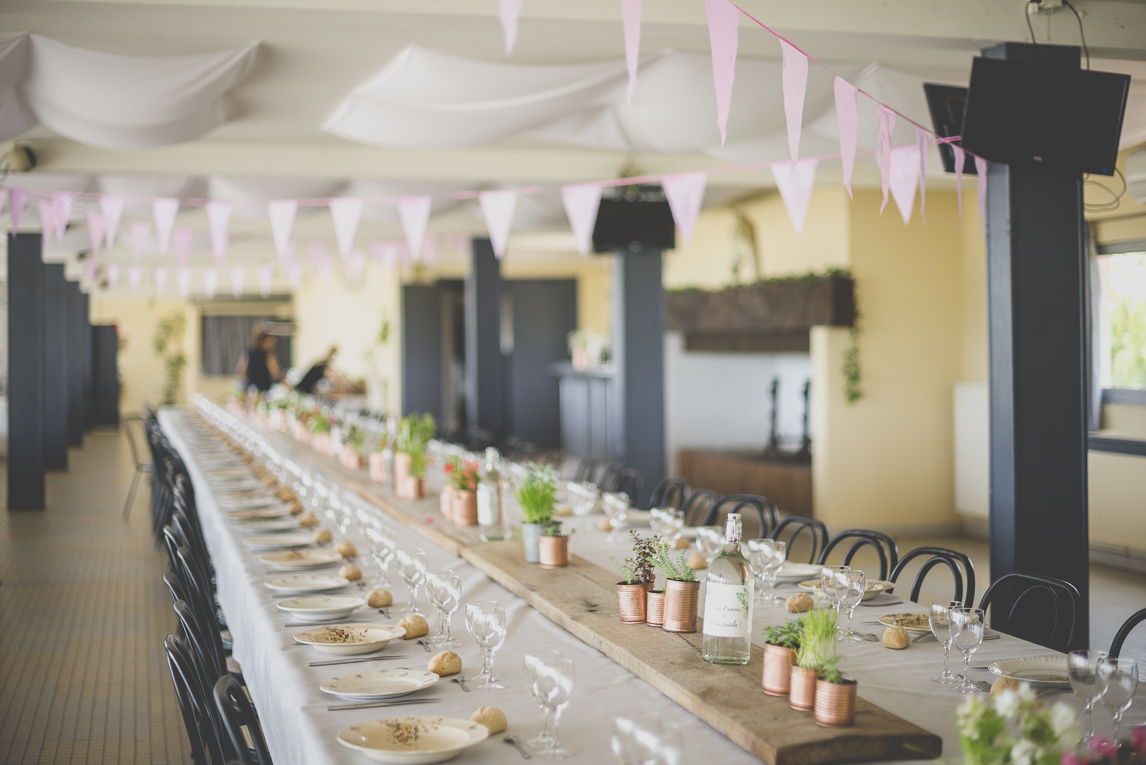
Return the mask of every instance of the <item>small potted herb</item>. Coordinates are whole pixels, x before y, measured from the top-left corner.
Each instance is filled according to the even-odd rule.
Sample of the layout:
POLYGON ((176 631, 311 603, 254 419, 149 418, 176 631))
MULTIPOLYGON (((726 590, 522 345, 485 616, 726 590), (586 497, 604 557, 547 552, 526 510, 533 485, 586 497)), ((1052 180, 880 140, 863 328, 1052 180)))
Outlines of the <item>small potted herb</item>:
POLYGON ((803 633, 796 660, 796 665, 792 667, 789 694, 789 703, 792 708, 803 711, 810 711, 815 707, 816 684, 819 670, 834 651, 836 620, 836 615, 833 609, 814 607, 803 616, 803 633))
POLYGON ((425 448, 434 433, 434 420, 431 414, 427 413, 422 415, 409 415, 400 421, 396 441, 396 453, 394 461, 394 485, 398 496, 409 499, 418 499, 425 494, 424 477, 426 462, 425 448))
POLYGON ((543 527, 539 541, 539 560, 542 568, 557 568, 569 566, 571 562, 568 544, 571 532, 565 533, 559 521, 555 521, 543 527))
POLYGON ((365 440, 365 432, 360 428, 351 424, 344 432, 344 437, 339 459, 343 465, 353 470, 361 469, 363 465, 363 459, 361 453, 365 440))
POLYGON ((331 450, 331 435, 330 437, 331 424, 329 418, 324 414, 319 413, 307 421, 307 426, 310 433, 310 444, 313 449, 323 454, 329 454, 331 450))
POLYGON ((673 548, 663 539, 650 540, 654 565, 666 576, 664 602, 663 629, 667 631, 688 633, 695 632, 698 602, 699 584, 696 578, 695 570, 685 563, 686 551, 679 551, 674 558, 670 553, 673 548))
MULTIPOLYGON (((647 608, 649 591, 648 584, 653 581, 655 576, 651 544, 646 540, 642 540, 635 532, 631 532, 634 542, 634 556, 621 562, 614 558, 609 559, 623 579, 617 583, 618 602, 621 623, 643 623, 647 621, 647 608)), ((661 612, 663 615, 663 593, 661 593, 661 612)))
POLYGON ((455 472, 460 471, 461 465, 461 461, 460 457, 456 456, 445 462, 442 469, 445 477, 445 482, 440 494, 440 513, 448 520, 453 520, 453 501, 455 492, 455 488, 453 480, 455 472))
POLYGON ((476 491, 479 480, 478 466, 477 462, 468 462, 458 459, 454 464, 449 476, 449 483, 452 488, 452 507, 449 516, 454 523, 460 526, 466 526, 477 525, 478 519, 476 491))
POLYGON ((368 467, 371 480, 384 484, 388 482, 389 476, 389 472, 387 468, 388 462, 393 456, 389 447, 388 434, 383 433, 382 438, 368 457, 368 467))
POLYGON ((836 664, 841 657, 837 655, 824 659, 818 668, 818 677, 816 684, 814 711, 814 722, 824 727, 847 727, 854 724, 857 689, 856 681, 844 677, 836 664))
POLYGON ((545 469, 532 465, 527 476, 516 488, 514 494, 523 514, 522 535, 526 563, 540 563, 540 540, 542 529, 546 526, 552 524, 556 490, 553 478, 545 469))
POLYGON ((762 688, 765 694, 775 696, 788 696, 790 687, 791 669, 802 641, 804 626, 802 619, 791 619, 782 624, 768 627, 765 631, 765 638, 762 681, 762 688))

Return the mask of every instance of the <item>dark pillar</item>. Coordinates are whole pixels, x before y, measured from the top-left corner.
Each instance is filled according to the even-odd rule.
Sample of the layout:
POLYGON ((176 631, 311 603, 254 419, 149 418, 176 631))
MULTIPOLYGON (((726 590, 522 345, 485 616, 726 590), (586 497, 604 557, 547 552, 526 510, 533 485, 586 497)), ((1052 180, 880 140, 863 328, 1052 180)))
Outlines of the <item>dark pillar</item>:
POLYGON ((116 325, 93 325, 91 343, 92 353, 92 425, 119 427, 119 386, 117 361, 119 341, 116 325))
POLYGON ((43 264, 44 275, 43 288, 43 312, 44 428, 44 467, 48 470, 66 470, 68 466, 68 388, 66 359, 68 351, 68 320, 67 287, 63 263, 43 264))
POLYGON ((402 286, 402 415, 429 412, 439 421, 442 417, 442 363, 441 291, 437 285, 410 284, 402 286))
POLYGON ((41 256, 42 244, 40 234, 15 234, 8 237, 8 292, 9 370, 7 480, 7 504, 9 510, 43 510, 45 505, 44 450, 43 343, 43 296, 44 274, 41 256))
POLYGON ((508 434, 504 433, 501 338, 500 334, 501 284, 499 265, 490 240, 475 238, 472 242, 471 270, 465 281, 465 344, 467 423, 472 428, 480 428, 491 432, 496 440, 508 434))
POLYGON ((90 430, 94 423, 93 404, 92 336, 92 327, 90 315, 90 297, 88 293, 80 291, 80 307, 81 345, 78 351, 82 378, 82 401, 83 427, 85 431, 90 430))
POLYGON ((69 281, 66 285, 67 323, 67 352, 65 361, 67 373, 67 441, 69 446, 77 447, 82 446, 84 423, 86 416, 83 399, 83 374, 84 344, 82 338, 83 331, 86 324, 86 317, 81 315, 81 293, 78 282, 69 281))
MULTIPOLYGON (((988 168, 987 245, 990 354, 990 425, 991 453, 990 562, 992 577, 1019 571, 1051 576, 1074 583, 1082 596, 1081 633, 1075 633, 1076 649, 1089 644, 1089 552, 1088 548, 1085 267, 1082 178, 1077 174, 1011 167, 993 162, 988 168)), ((1080 67, 1077 47, 1006 43, 984 50, 985 56, 1041 65, 1048 70, 1080 67)), ((994 624, 1010 632, 1045 644, 1051 628, 1049 624, 1005 624, 1013 599, 1006 593, 992 605, 994 624)))
POLYGON ((641 472, 644 479, 642 497, 633 499, 641 507, 645 506, 653 488, 665 475, 664 335, 665 331, 665 300, 662 279, 662 252, 657 249, 646 249, 636 252, 614 251, 613 318, 613 352, 616 369, 616 390, 617 422, 615 459, 641 472))

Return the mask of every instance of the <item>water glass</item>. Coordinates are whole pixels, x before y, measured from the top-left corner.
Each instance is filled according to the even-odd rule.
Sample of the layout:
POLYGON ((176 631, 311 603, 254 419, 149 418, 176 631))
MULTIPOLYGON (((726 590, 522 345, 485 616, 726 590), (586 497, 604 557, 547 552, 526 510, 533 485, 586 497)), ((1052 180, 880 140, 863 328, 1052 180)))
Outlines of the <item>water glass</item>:
POLYGON ((1116 745, 1120 743, 1121 726, 1124 713, 1131 705, 1138 686, 1138 667, 1133 659, 1105 657, 1099 660, 1097 672, 1102 702, 1113 715, 1114 739, 1116 745))
POLYGON ((825 566, 821 568, 820 583, 820 590, 836 613, 836 640, 842 640, 843 634, 842 630, 839 626, 840 602, 837 593, 836 585, 839 575, 850 570, 849 566, 839 565, 841 566, 825 566))
POLYGON ((506 686, 498 682, 493 673, 493 656, 503 643, 507 633, 507 621, 505 609, 495 601, 477 601, 467 604, 465 617, 467 629, 475 640, 482 654, 483 666, 473 685, 476 691, 489 691, 504 690, 506 686))
POLYGON ((425 580, 425 576, 428 565, 427 556, 423 550, 419 549, 413 553, 398 551, 397 556, 399 573, 410 593, 410 602, 401 612, 408 615, 424 615, 418 606, 418 591, 425 580))
POLYGON ((697 528, 697 533, 696 542, 698 550, 704 555, 709 565, 720 552, 723 548, 725 537, 725 533, 723 528, 719 526, 702 526, 697 528))
POLYGON ((672 725, 667 725, 659 718, 655 717, 632 719, 618 717, 614 723, 614 733, 611 743, 613 752, 624 765, 680 765, 681 757, 681 739, 679 729, 672 725))
POLYGON ((1081 743, 1086 746, 1093 737, 1094 733, 1092 714, 1094 706, 1101 696, 1101 690, 1098 675, 1098 666, 1101 660, 1107 657, 1107 652, 1094 650, 1081 650, 1071 652, 1068 657, 1068 674, 1073 692, 1085 702, 1085 732, 1081 743))
POLYGON ((985 614, 982 609, 970 608, 949 609, 950 628, 953 635, 953 643, 960 651, 964 659, 964 672, 962 682, 952 690, 961 693, 971 693, 982 692, 978 686, 969 680, 969 664, 971 657, 982 643, 985 625, 985 614))
POLYGON ((543 710, 543 727, 538 736, 525 744, 537 756, 560 759, 572 756, 574 752, 564 747, 559 740, 558 725, 559 714, 569 702, 574 681, 574 662, 557 650, 541 650, 528 652, 524 658, 525 673, 530 692, 543 710))
POLYGON ((946 604, 934 601, 930 603, 929 623, 932 634, 943 647, 944 651, 944 659, 943 670, 941 674, 932 678, 932 682, 948 685, 955 685, 962 681, 961 677, 951 672, 949 666, 949 654, 953 641, 953 636, 950 617, 950 611, 963 608, 963 603, 956 601, 951 601, 946 604))
POLYGON ((460 648, 460 644, 450 635, 450 619, 459 606, 461 593, 460 578, 450 570, 436 570, 427 572, 426 585, 430 600, 437 610, 439 618, 439 631, 431 640, 431 644, 444 649, 453 649, 460 648))
POLYGON ((846 643, 863 642, 864 638, 849 628, 851 623, 855 609, 862 600, 866 591, 866 573, 860 569, 850 569, 837 574, 835 581, 835 591, 842 610, 846 610, 847 619, 843 628, 839 641, 846 643))

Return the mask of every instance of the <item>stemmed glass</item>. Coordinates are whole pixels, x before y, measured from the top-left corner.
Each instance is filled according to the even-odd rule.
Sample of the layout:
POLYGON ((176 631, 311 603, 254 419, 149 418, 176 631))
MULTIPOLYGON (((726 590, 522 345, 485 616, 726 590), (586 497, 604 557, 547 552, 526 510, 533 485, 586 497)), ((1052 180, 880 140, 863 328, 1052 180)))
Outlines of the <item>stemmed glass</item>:
POLYGON ((855 608, 861 602, 866 591, 866 576, 864 571, 859 569, 850 569, 838 574, 835 580, 835 586, 836 596, 839 601, 841 610, 846 610, 847 620, 838 641, 845 643, 863 642, 863 638, 858 634, 850 629, 855 608))
POLYGON ((373 555, 378 564, 380 573, 380 581, 388 590, 392 585, 389 574, 389 567, 396 557, 397 549, 395 538, 395 533, 390 527, 383 525, 379 527, 371 527, 367 529, 365 535, 372 548, 373 555))
POLYGON ((1114 743, 1120 746, 1120 739, 1122 719, 1125 712, 1131 705, 1138 685, 1138 667, 1133 659, 1105 657, 1099 660, 1097 669, 1101 698, 1104 704, 1113 714, 1114 736, 1114 743))
POLYGON ((679 729, 672 725, 664 723, 659 717, 639 719, 616 718, 614 722, 614 735, 612 739, 612 751, 624 765, 679 765, 681 757, 681 739, 679 729))
POLYGON ((1088 744, 1094 735, 1094 731, 1092 715, 1094 706, 1101 696, 1101 687, 1098 676, 1098 663, 1107 657, 1107 652, 1095 650, 1080 650, 1071 652, 1068 657, 1068 674, 1073 692, 1085 702, 1085 731, 1081 744, 1088 744))
POLYGON ((410 615, 416 614, 424 615, 417 605, 418 591, 425 580, 426 571, 428 566, 427 557, 423 550, 419 549, 413 554, 398 550, 397 555, 399 573, 410 593, 410 603, 401 612, 410 615))
POLYGON ((702 526, 697 528, 697 533, 696 542, 698 550, 704 555, 709 565, 722 550, 725 536, 722 528, 718 526, 702 526))
POLYGON ((541 707, 544 716, 542 729, 538 736, 526 744, 535 755, 560 759, 572 756, 573 752, 560 744, 558 733, 558 716, 570 699, 574 680, 574 662, 556 650, 542 650, 527 653, 524 658, 524 666, 530 691, 541 707))
POLYGON ((437 610, 439 617, 439 631, 430 641, 432 645, 448 649, 460 648, 460 643, 453 639, 450 632, 450 619, 459 606, 460 602, 461 590, 460 578, 450 570, 436 570, 427 572, 426 577, 427 588, 430 600, 437 610))
POLYGON ((972 693, 981 692, 978 686, 969 680, 969 664, 971 657, 982 643, 985 625, 985 614, 982 609, 972 608, 962 608, 958 609, 949 609, 949 618, 954 645, 960 650, 964 659, 963 681, 952 690, 961 693, 972 693))
POLYGON ((961 678, 950 671, 949 666, 949 652, 954 639, 950 617, 950 612, 962 608, 962 603, 958 601, 951 601, 946 605, 940 602, 930 602, 929 621, 931 632, 944 649, 944 661, 943 670, 941 674, 932 678, 932 682, 948 685, 954 685, 960 682, 961 678))
POLYGON ((786 559, 786 542, 782 541, 766 539, 747 540, 746 547, 754 575, 763 583, 769 585, 766 591, 762 586, 758 590, 758 602, 764 605, 777 605, 783 602, 775 594, 775 588, 776 578, 786 559))
POLYGON ((840 603, 837 593, 836 583, 840 574, 850 571, 850 566, 825 566, 821 568, 820 585, 820 590, 836 613, 836 640, 840 641, 843 637, 843 630, 839 627, 840 603))
MULTIPOLYGON (((606 494, 603 498, 604 509, 610 521, 611 532, 605 540, 609 543, 615 543, 619 540, 627 539, 627 535, 621 533, 621 527, 627 519, 629 507, 627 501, 622 499, 620 495, 612 495, 606 494)), ((596 492, 595 485, 591 491, 596 492)))
POLYGON ((489 691, 504 690, 506 686, 498 682, 492 672, 494 655, 504 641, 507 630, 506 610, 495 601, 475 601, 466 605, 465 620, 467 629, 477 644, 482 654, 482 670, 474 680, 473 689, 480 691, 489 691))

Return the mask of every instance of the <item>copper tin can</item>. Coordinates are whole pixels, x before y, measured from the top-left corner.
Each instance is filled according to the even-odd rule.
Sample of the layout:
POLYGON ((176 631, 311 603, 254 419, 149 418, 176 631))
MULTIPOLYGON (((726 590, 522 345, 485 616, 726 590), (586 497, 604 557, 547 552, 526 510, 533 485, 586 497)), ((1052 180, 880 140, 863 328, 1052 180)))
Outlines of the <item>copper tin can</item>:
POLYGON ((699 582, 684 582, 670 579, 666 581, 663 627, 664 631, 687 633, 695 632, 698 606, 699 582))
POLYGON ((664 612, 664 603, 665 595, 664 591, 652 590, 647 593, 646 621, 650 626, 661 627, 663 624, 664 612))
POLYGON ((789 703, 792 708, 802 711, 810 711, 814 709, 816 700, 817 671, 813 669, 807 669, 797 666, 792 666, 790 676, 789 703))
MULTIPOLYGON (((569 566, 570 562, 568 547, 569 538, 564 536, 560 537, 542 535, 539 540, 539 560, 541 567, 550 569, 569 566)), ((475 523, 476 521, 476 504, 475 506, 475 523)))
POLYGON ((452 512, 451 521, 458 526, 468 526, 477 525, 478 515, 476 493, 472 491, 455 491, 453 493, 452 512))
POLYGON ((425 489, 424 478, 412 476, 407 476, 403 484, 404 488, 403 496, 407 499, 419 499, 425 496, 425 489))
POLYGON ((617 583, 617 590, 620 619, 622 623, 644 623, 646 619, 647 591, 643 584, 635 584, 617 583))
POLYGON ((404 485, 406 480, 409 476, 409 470, 411 466, 412 458, 408 453, 397 453, 394 455, 393 478, 396 489, 404 491, 404 485))
POLYGON ((442 489, 440 495, 440 513, 448 520, 453 519, 453 506, 455 491, 455 487, 451 484, 447 483, 442 489))
POLYGON ((823 680, 816 680, 816 686, 814 708, 814 720, 816 724, 825 727, 847 727, 853 725, 855 720, 855 709, 857 690, 857 683, 853 681, 847 681, 842 684, 829 683, 823 680))
POLYGON ((781 697, 789 695, 791 677, 791 669, 795 659, 795 652, 787 647, 765 644, 764 649, 762 681, 762 691, 768 695, 781 697))

